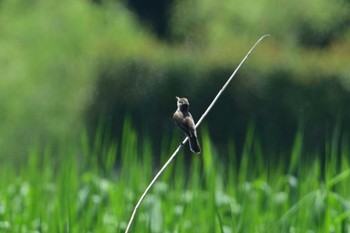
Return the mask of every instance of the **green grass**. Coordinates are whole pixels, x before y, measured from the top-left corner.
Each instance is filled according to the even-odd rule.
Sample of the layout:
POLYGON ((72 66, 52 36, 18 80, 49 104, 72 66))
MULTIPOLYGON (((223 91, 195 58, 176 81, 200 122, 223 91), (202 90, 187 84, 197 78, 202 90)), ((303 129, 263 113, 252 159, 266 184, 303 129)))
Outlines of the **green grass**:
MULTIPOLYGON (((292 158, 288 164, 280 161, 267 162, 262 147, 252 124, 247 130, 244 148, 241 154, 242 158, 238 162, 234 141, 227 143, 229 159, 223 163, 222 155, 216 151, 206 127, 201 128, 201 137, 203 152, 200 156, 193 155, 189 163, 182 151, 159 179, 142 204, 133 223, 131 232, 216 232, 220 233, 237 232, 348 232, 350 228, 350 186, 349 145, 347 136, 340 137, 337 128, 329 139, 325 146, 325 166, 321 165, 321 154, 308 154, 303 149, 303 141, 302 130, 296 134, 294 145, 289 155, 280 155, 292 158), (302 159, 308 156, 314 159, 302 159)), ((159 167, 155 161, 151 143, 147 137, 139 135, 133 130, 131 122, 126 120, 120 141, 114 142, 108 139, 105 128, 100 127, 93 145, 89 145, 87 135, 82 133, 80 138, 60 146, 33 146, 24 165, 19 167, 7 164, 0 164, 0 232, 123 232, 138 199, 159 167)), ((179 134, 171 138, 165 138, 162 144, 161 164, 165 161, 178 144, 179 134)))

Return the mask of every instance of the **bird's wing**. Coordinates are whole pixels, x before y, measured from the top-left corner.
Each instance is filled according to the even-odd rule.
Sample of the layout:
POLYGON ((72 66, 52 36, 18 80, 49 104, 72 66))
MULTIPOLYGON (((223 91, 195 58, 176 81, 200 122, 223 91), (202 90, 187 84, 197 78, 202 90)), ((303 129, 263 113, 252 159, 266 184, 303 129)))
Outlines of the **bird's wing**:
POLYGON ((188 127, 189 135, 191 138, 193 134, 194 135, 196 136, 196 132, 195 125, 194 121, 190 113, 189 116, 188 115, 185 119, 185 123, 188 127))
POLYGON ((193 120, 190 115, 184 113, 180 111, 176 111, 173 116, 173 118, 176 124, 187 136, 192 137, 193 133, 193 132, 194 127, 193 120))

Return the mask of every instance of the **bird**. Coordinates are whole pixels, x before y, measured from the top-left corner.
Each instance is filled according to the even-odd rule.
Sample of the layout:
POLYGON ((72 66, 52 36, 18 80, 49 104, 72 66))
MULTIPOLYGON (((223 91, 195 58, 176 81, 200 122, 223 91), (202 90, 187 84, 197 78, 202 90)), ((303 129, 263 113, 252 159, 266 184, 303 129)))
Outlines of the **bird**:
POLYGON ((200 154, 201 152, 201 148, 198 140, 195 123, 192 116, 189 111, 189 102, 187 98, 181 98, 176 96, 177 104, 177 109, 173 115, 173 119, 175 123, 189 138, 189 142, 190 150, 196 154, 200 154))

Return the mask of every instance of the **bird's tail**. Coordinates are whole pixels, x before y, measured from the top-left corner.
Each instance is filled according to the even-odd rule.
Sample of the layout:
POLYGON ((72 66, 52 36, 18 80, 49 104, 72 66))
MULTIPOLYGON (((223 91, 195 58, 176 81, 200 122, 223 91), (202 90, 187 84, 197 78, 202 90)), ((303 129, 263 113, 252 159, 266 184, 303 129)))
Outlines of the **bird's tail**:
POLYGON ((193 137, 189 137, 189 142, 190 150, 195 153, 198 154, 200 154, 201 150, 199 142, 197 136, 193 135, 191 136, 193 137))

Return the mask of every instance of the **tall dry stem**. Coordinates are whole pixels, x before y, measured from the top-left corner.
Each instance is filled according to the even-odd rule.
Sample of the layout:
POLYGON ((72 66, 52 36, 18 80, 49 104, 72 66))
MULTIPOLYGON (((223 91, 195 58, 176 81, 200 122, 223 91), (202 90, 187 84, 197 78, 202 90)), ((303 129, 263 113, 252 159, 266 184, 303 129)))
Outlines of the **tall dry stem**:
MULTIPOLYGON (((135 216, 136 213, 143 200, 150 189, 156 181, 158 178, 175 157, 178 153, 183 145, 188 141, 188 137, 187 136, 177 148, 168 160, 159 171, 155 176, 143 193, 136 205, 134 209, 130 219, 127 226, 125 233, 128 233, 135 216)), ((200 125, 203 120, 212 108, 220 96, 231 81, 238 71, 242 65, 251 53, 260 42, 265 38, 269 36, 268 34, 263 36, 256 42, 243 59, 229 78, 220 90, 214 99, 198 121, 196 125, 196 128, 200 125)))

